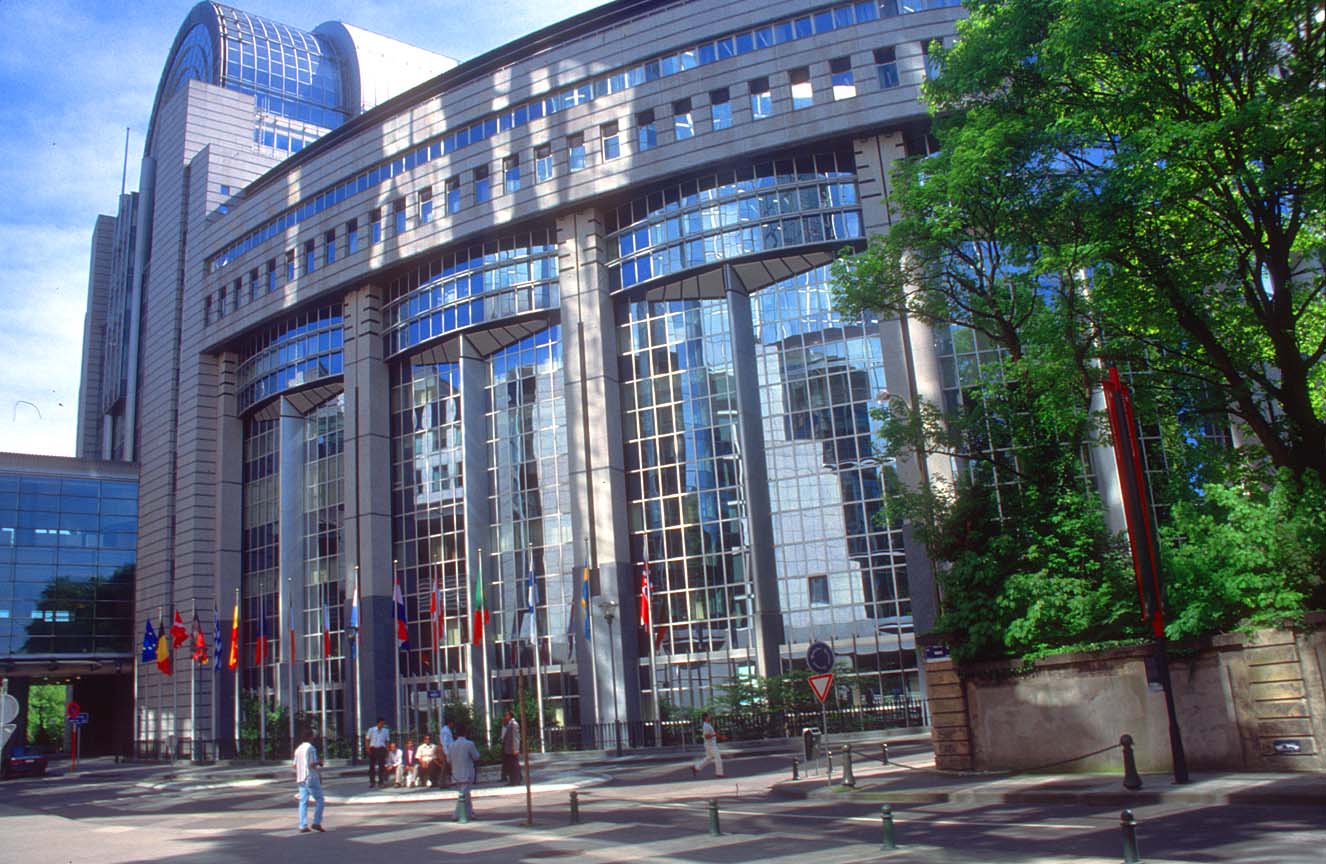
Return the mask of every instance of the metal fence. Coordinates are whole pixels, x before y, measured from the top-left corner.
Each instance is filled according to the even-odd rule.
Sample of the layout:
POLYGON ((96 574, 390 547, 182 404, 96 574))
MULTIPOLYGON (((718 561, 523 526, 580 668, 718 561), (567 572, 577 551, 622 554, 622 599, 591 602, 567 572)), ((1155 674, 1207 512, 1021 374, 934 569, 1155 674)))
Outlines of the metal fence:
MULTIPOLYGON (((825 709, 800 708, 777 711, 714 713, 713 726, 724 739, 735 741, 777 740, 797 737, 808 727, 830 734, 924 727, 930 722, 925 701, 908 696, 888 697, 879 705, 825 709)), ((544 749, 548 751, 631 750, 658 747, 685 747, 701 745, 699 719, 684 718, 663 720, 658 726, 651 720, 544 727, 544 749)), ((143 760, 186 760, 202 762, 232 759, 282 761, 291 759, 294 744, 288 736, 268 736, 264 742, 247 736, 234 740, 176 738, 136 740, 131 758, 143 760)), ((315 741, 328 759, 363 758, 362 741, 356 737, 338 737, 315 741)), ((394 734, 392 738, 402 745, 407 738, 419 739, 419 732, 409 731, 394 734)), ((528 739, 531 750, 538 750, 537 729, 530 729, 528 739)))

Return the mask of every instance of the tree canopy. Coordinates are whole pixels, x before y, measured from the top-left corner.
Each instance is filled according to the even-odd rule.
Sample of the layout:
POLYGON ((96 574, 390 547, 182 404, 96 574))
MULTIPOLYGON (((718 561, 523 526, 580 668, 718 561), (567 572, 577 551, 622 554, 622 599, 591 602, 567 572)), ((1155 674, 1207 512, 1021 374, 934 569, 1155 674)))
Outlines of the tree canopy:
MULTIPOLYGON (((1326 6, 1302 0, 971 0, 952 49, 932 48, 941 72, 923 85, 940 149, 935 155, 903 162, 893 174, 891 231, 835 267, 839 306, 908 315, 970 337, 998 360, 958 371, 961 405, 918 405, 886 416, 886 447, 896 454, 912 448, 953 455, 964 470, 948 494, 903 494, 901 505, 944 568, 945 626, 965 631, 956 656, 1035 652, 1051 644, 1121 638, 1134 632, 1123 552, 1106 531, 1085 473, 1083 450, 1105 434, 1090 404, 1105 365, 1118 365, 1132 375, 1140 416, 1166 452, 1170 485, 1156 490, 1162 509, 1175 504, 1167 554, 1179 577, 1170 602, 1198 602, 1201 548, 1214 555, 1220 515, 1237 514, 1246 527, 1289 513, 1305 533, 1292 562, 1292 591, 1272 584, 1287 571, 1268 554, 1257 558, 1257 589, 1207 592, 1225 606, 1178 615, 1184 634, 1229 623, 1269 596, 1284 615, 1322 599, 1321 510, 1301 507, 1326 470, 1326 6), (1211 445, 1233 417, 1237 449, 1211 445), (1177 554, 1192 533, 1189 557, 1177 554)), ((1228 561, 1222 578, 1248 583, 1250 557, 1228 561)))

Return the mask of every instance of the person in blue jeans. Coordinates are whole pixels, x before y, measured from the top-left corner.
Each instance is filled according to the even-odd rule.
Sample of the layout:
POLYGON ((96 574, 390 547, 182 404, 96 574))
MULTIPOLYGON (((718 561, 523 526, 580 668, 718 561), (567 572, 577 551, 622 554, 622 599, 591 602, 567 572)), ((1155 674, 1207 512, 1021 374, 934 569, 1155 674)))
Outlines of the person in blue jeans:
POLYGON ((311 734, 306 730, 300 736, 301 742, 294 752, 293 765, 298 786, 299 814, 299 833, 308 833, 312 831, 324 832, 322 821, 325 802, 319 773, 322 763, 315 748, 311 742, 311 734), (315 809, 311 829, 308 822, 308 805, 310 797, 315 801, 315 809))

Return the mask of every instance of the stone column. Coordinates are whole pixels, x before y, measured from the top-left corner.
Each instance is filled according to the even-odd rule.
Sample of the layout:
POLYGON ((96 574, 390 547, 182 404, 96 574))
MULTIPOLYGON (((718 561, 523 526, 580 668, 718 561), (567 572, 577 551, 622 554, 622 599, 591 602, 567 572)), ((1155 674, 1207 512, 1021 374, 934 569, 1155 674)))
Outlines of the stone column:
POLYGON ((568 447, 572 485, 572 525, 577 558, 587 549, 592 573, 592 593, 596 597, 593 645, 577 644, 582 721, 605 723, 641 719, 636 620, 639 573, 631 566, 615 306, 608 289, 607 249, 598 212, 583 211, 560 217, 557 224, 568 447), (604 601, 617 604, 611 627, 602 615, 604 601), (611 677, 614 664, 618 679, 611 677))
POLYGON ((222 672, 199 677, 211 695, 210 737, 227 753, 234 740, 234 681, 237 671, 229 669, 227 663, 230 646, 232 617, 242 573, 243 485, 243 459, 244 423, 238 412, 237 383, 238 356, 228 351, 218 356, 217 463, 215 521, 216 551, 213 569, 216 613, 220 620, 223 639, 222 672))
MULTIPOLYGON (((390 376, 384 357, 383 293, 379 287, 370 285, 349 292, 345 299, 344 372, 346 403, 344 435, 345 449, 345 499, 343 529, 347 583, 354 578, 356 564, 359 568, 360 618, 358 676, 351 665, 346 678, 357 679, 358 694, 347 688, 351 716, 347 726, 359 725, 354 734, 359 734, 379 716, 395 718, 398 695, 394 691, 396 653, 392 604, 393 575, 392 571, 390 411, 390 376)), ((348 584, 347 595, 352 594, 354 585, 348 584)))
MULTIPOLYGON (((465 605, 473 622, 473 585, 476 578, 485 579, 485 599, 491 609, 491 591, 487 588, 492 576, 488 564, 492 552, 489 469, 487 446, 487 403, 485 392, 488 376, 488 363, 466 335, 460 338, 460 382, 462 421, 461 426, 464 473, 463 480, 467 599, 465 605)), ((482 645, 471 644, 467 651, 467 687, 476 724, 482 722, 482 735, 490 734, 492 717, 487 714, 490 689, 488 685, 493 664, 491 626, 486 629, 482 645)), ((479 729, 474 740, 480 740, 479 729)))
MULTIPOLYGON (((881 322, 881 346, 889 402, 911 412, 924 403, 942 406, 942 383, 934 333, 930 325, 905 315, 881 322)), ((895 163, 906 155, 901 132, 855 139, 854 146, 865 233, 869 236, 887 234, 892 221, 889 199, 892 189, 889 175, 895 163)), ((938 589, 926 546, 917 538, 912 524, 905 524, 903 533, 914 630, 919 635, 932 629, 939 610, 938 589)), ((914 489, 936 482, 952 482, 952 470, 948 458, 919 451, 899 456, 896 463, 899 480, 914 489)))
POLYGON ((722 275, 729 317, 731 322, 733 366, 738 409, 738 430, 743 497, 746 503, 747 548, 744 565, 750 571, 743 574, 752 588, 752 627, 757 674, 765 678, 781 673, 780 650, 783 640, 782 616, 780 607, 768 478, 750 295, 730 266, 724 266, 722 275))

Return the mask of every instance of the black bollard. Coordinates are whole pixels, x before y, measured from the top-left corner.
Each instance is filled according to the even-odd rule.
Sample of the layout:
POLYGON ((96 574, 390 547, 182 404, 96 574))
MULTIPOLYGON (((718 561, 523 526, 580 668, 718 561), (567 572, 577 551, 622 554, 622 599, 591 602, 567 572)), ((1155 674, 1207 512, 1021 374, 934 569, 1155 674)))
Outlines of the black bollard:
POLYGON ((709 834, 712 836, 720 836, 721 834, 719 819, 718 803, 717 799, 709 799, 708 806, 708 812, 709 834))
POLYGON ((831 783, 833 766, 832 763, 832 748, 826 745, 824 748, 826 768, 826 783, 831 783))
POLYGON ((1143 784, 1142 780, 1137 771, 1133 746, 1133 738, 1127 734, 1123 734, 1120 739, 1120 743, 1123 752, 1124 770, 1123 786, 1127 789, 1134 790, 1141 788, 1143 784))
POLYGON ((891 850, 897 848, 892 811, 891 805, 885 804, 881 808, 882 832, 882 837, 881 850, 891 850))
POLYGON ((466 805, 466 799, 463 791, 458 791, 455 812, 455 821, 459 823, 469 823, 469 809, 466 805))
POLYGON ((881 743, 881 759, 883 764, 885 765, 889 764, 888 746, 887 743, 881 743))
POLYGON ((798 758, 794 757, 792 760, 792 780, 799 780, 799 772, 800 762, 798 758))
POLYGON ((855 781, 853 767, 851 744, 846 744, 844 750, 843 785, 850 788, 855 786, 855 781))
POLYGON ((1120 822, 1124 851, 1124 864, 1140 864, 1141 860, 1139 853, 1136 832, 1137 823, 1131 810, 1126 809, 1121 812, 1120 822))
POLYGON ((578 791, 574 789, 570 791, 570 817, 569 824, 575 825, 580 823, 580 812, 578 796, 578 791))

